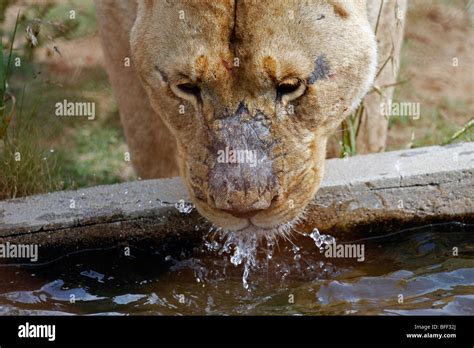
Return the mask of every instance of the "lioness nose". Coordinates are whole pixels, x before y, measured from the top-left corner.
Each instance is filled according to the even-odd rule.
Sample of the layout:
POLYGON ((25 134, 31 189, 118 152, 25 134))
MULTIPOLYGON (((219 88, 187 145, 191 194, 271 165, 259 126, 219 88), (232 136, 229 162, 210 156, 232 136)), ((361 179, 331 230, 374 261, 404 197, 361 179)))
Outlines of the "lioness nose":
POLYGON ((211 184, 211 197, 215 208, 225 211, 237 217, 249 218, 261 211, 269 208, 276 195, 272 187, 267 187, 262 190, 262 186, 257 186, 255 181, 251 180, 249 181, 244 179, 238 184, 235 180, 233 183, 229 183, 225 178, 221 183, 219 190, 218 188, 211 184))

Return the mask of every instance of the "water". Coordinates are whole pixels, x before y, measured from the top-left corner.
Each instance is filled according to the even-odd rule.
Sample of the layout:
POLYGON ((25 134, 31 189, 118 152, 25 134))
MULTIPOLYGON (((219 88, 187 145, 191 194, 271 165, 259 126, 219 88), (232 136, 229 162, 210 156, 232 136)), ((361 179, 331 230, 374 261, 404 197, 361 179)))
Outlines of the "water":
POLYGON ((202 314, 258 315, 285 314, 295 315, 378 314, 406 315, 411 314, 474 314, 474 225, 453 224, 427 226, 389 235, 384 237, 353 241, 338 246, 363 245, 365 253, 362 263, 354 257, 326 257, 324 251, 328 245, 336 246, 331 236, 321 234, 316 230, 291 241, 283 239, 258 241, 250 235, 243 239, 235 234, 208 236, 202 244, 192 249, 178 249, 174 246, 156 253, 132 248, 130 257, 120 248, 86 251, 69 255, 43 266, 0 266, 0 315, 31 314, 185 315, 202 314))
POLYGON ((192 203, 184 201, 185 200, 181 200, 177 203, 175 203, 175 207, 179 212, 183 214, 187 214, 191 213, 194 208, 194 206, 192 203))

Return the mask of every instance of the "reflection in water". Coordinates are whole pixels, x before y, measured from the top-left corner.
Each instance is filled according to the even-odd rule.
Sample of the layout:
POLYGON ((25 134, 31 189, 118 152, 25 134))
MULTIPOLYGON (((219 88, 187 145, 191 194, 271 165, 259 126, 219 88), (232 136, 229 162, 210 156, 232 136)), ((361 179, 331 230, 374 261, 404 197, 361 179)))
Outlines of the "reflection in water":
POLYGON ((214 238, 206 241, 198 249, 153 254, 132 248, 132 256, 125 256, 122 249, 98 250, 69 255, 50 264, 36 267, 0 266, 0 315, 35 314, 106 314, 110 315, 145 314, 149 315, 228 314, 385 314, 399 315, 420 314, 443 314, 474 315, 474 225, 453 224, 433 225, 402 232, 383 237, 354 241, 365 246, 364 263, 352 258, 326 258, 319 248, 332 241, 331 237, 313 233, 295 240, 267 241, 255 249, 250 249, 257 242, 250 238, 243 244, 235 240, 214 238))

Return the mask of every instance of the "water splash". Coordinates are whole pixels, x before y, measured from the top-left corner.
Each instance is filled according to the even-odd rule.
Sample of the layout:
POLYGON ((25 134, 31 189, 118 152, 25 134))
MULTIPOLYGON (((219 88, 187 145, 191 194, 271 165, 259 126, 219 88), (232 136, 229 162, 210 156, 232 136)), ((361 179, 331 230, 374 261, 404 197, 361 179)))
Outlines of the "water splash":
MULTIPOLYGON (((204 244, 208 251, 216 252, 220 255, 226 254, 230 255, 230 262, 235 266, 243 265, 243 269, 242 282, 243 286, 246 290, 250 289, 248 278, 252 270, 256 269, 258 267, 257 254, 259 243, 259 236, 255 233, 245 233, 230 231, 217 231, 218 240, 208 240, 209 235, 204 237, 204 244)), ((273 247, 272 242, 267 241, 267 245, 271 251, 267 255, 271 260, 273 247)), ((214 232, 211 228, 210 232, 214 232)))
POLYGON ((244 269, 242 280, 244 288, 248 290, 249 288, 248 278, 251 270, 257 266, 257 238, 256 234, 249 235, 242 238, 234 233, 230 233, 228 237, 235 246, 234 251, 230 259, 231 263, 237 266, 243 263, 244 269))
POLYGON ((182 198, 179 202, 175 203, 175 207, 180 213, 187 214, 191 213, 194 208, 194 206, 192 203, 184 201, 182 198))
MULTIPOLYGON (((272 235, 258 231, 247 231, 244 233, 241 231, 225 231, 218 229, 211 228, 208 234, 204 236, 204 246, 207 251, 221 255, 228 255, 233 266, 243 266, 242 282, 243 286, 246 290, 251 290, 249 279, 251 273, 260 269, 268 269, 269 263, 273 261, 276 246, 280 237, 277 233, 272 235)), ((282 280, 286 275, 284 269, 288 268, 287 274, 291 268, 299 272, 303 264, 309 264, 304 256, 312 253, 308 250, 303 250, 303 247, 295 244, 286 234, 281 239, 290 243, 289 248, 282 248, 293 255, 290 264, 282 264, 278 262, 274 264, 272 269, 278 273, 282 273, 282 280)), ((312 239, 320 252, 323 252, 325 246, 335 242, 335 238, 329 235, 324 234, 320 234, 318 229, 314 228, 310 234, 302 234, 312 239)), ((326 263, 323 262, 319 269, 325 272, 326 263)), ((315 264, 313 268, 307 269, 310 271, 316 271, 317 265, 315 264)), ((279 247, 280 252, 285 252, 279 247)))
POLYGON ((309 236, 310 237, 314 240, 315 244, 319 249, 321 253, 323 252, 326 245, 328 245, 332 244, 336 242, 336 240, 333 236, 326 234, 320 234, 319 230, 315 227, 312 232, 309 236))

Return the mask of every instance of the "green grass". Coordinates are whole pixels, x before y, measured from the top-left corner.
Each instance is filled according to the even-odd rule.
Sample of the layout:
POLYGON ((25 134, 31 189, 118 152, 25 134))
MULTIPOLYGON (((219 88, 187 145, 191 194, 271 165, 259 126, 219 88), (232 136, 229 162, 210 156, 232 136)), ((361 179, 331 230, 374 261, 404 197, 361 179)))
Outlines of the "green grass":
MULTIPOLYGON (((74 82, 68 81, 64 76, 59 79, 48 73, 48 65, 42 65, 29 59, 32 49, 25 47, 14 52, 0 47, 3 54, 0 70, 0 87, 2 106, 6 92, 6 81, 8 75, 8 94, 16 97, 17 105, 14 120, 5 131, 5 137, 0 143, 0 199, 16 197, 59 190, 119 182, 133 177, 129 173, 130 164, 124 161, 124 153, 126 149, 123 132, 120 125, 117 108, 113 105, 105 111, 99 110, 100 100, 91 100, 87 97, 95 94, 107 99, 112 99, 105 71, 97 68, 86 68, 74 82), (55 116, 55 104, 65 99, 72 101, 96 101, 96 120, 89 120, 81 117, 65 118, 55 116), (7 61, 11 61, 16 57, 21 57, 22 63, 20 67, 9 65, 7 61), (8 66, 12 67, 8 73, 8 66)), ((43 14, 42 21, 61 21, 61 16, 68 15, 71 8, 76 10, 76 24, 66 35, 68 39, 90 35, 95 29, 94 9, 91 1, 80 0, 63 5, 29 8, 29 13, 21 15, 18 25, 18 32, 24 33, 26 27, 37 14, 43 14)))
POLYGON ((21 93, 21 85, 26 85, 25 96, 22 101, 22 109, 32 112, 27 116, 18 117, 15 129, 28 130, 28 132, 20 132, 16 138, 20 147, 29 148, 32 141, 31 147, 42 150, 29 161, 42 163, 44 154, 54 162, 55 173, 50 178, 42 177, 46 185, 38 185, 36 190, 29 189, 28 194, 47 192, 43 189, 52 186, 68 189, 120 182, 124 180, 123 171, 129 164, 124 161, 124 153, 126 149, 123 132, 119 122, 118 112, 114 106, 110 114, 103 114, 100 109, 96 109, 96 119, 91 120, 81 117, 65 118, 55 116, 55 104, 64 99, 71 101, 85 101, 82 91, 103 93, 105 76, 93 69, 84 73, 81 79, 77 81, 72 85, 64 84, 60 85, 39 80, 33 80, 24 71, 30 70, 25 66, 23 73, 19 73, 11 89, 16 93, 21 93), (34 133, 29 132, 34 129, 34 133))
POLYGON ((75 178, 75 186, 80 187, 115 183, 124 180, 119 175, 124 164, 124 154, 126 147, 123 141, 123 135, 119 129, 111 128, 86 127, 78 130, 73 136, 71 148, 74 148, 75 153, 73 159, 64 151, 59 152, 62 165, 62 172, 65 177, 75 178))
POLYGON ((54 154, 44 149, 40 149, 34 141, 27 140, 35 137, 35 132, 29 129, 28 136, 21 135, 20 137, 6 140, 0 147, 0 165, 3 169, 0 175, 0 198, 12 198, 39 193, 55 191, 67 188, 67 186, 59 173, 58 166, 54 154))
POLYGON ((2 170, 0 173, 0 198, 12 198, 39 193, 48 192, 62 189, 66 187, 63 180, 61 180, 53 153, 39 146, 36 140, 40 138, 37 128, 32 123, 24 121, 36 118, 37 109, 34 108, 28 111, 27 115, 24 114, 23 103, 25 96, 25 89, 23 89, 19 101, 19 106, 15 114, 14 125, 9 127, 0 145, 0 166, 2 170))

